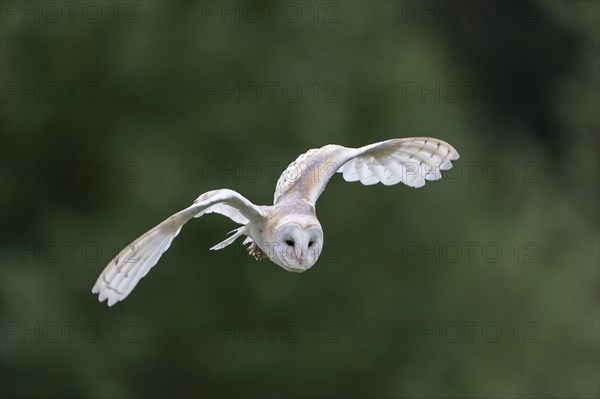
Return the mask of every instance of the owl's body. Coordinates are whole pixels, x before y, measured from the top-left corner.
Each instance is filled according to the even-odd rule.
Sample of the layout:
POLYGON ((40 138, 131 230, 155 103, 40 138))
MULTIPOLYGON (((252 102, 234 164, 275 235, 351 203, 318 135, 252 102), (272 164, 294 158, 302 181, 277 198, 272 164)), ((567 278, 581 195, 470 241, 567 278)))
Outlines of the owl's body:
POLYGON ((287 271, 302 272, 313 266, 317 261, 323 246, 323 232, 316 215, 315 203, 334 173, 342 173, 345 181, 359 181, 365 185, 380 183, 391 185, 401 182, 412 187, 422 187, 426 180, 436 180, 441 178, 441 171, 451 168, 450 160, 458 159, 458 153, 453 147, 443 141, 431 138, 406 138, 389 140, 355 149, 336 145, 329 145, 303 153, 283 172, 276 185, 273 206, 257 206, 236 192, 228 189, 213 190, 203 194, 189 207, 175 214, 140 237, 124 249, 111 261, 98 278, 91 292, 99 294, 99 301, 107 299, 109 307, 128 296, 131 291, 156 263, 186 222, 208 213, 219 213, 242 225, 226 239, 210 249, 217 250, 232 244, 238 237, 245 236, 244 244, 249 244, 248 252, 257 259, 267 258, 287 271))

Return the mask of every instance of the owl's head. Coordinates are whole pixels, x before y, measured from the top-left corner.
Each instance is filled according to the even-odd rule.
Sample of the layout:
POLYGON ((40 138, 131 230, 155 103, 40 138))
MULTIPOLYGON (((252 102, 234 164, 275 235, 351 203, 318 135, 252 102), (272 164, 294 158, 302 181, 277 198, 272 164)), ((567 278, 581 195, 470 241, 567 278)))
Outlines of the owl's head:
POLYGON ((272 246, 269 256, 273 262, 288 271, 297 272, 304 272, 313 266, 317 261, 323 246, 323 234, 321 226, 316 217, 305 215, 286 215, 275 225, 272 246))

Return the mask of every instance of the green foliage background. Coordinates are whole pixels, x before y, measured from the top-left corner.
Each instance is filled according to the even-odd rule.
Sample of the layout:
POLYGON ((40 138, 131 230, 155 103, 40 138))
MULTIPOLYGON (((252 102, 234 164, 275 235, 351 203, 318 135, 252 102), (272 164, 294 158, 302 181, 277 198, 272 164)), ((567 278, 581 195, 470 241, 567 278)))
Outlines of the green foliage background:
POLYGON ((25 7, 23 2, 3 2, 1 36, 1 168, 1 392, 3 397, 552 397, 599 397, 599 234, 598 230, 599 46, 599 4, 594 1, 501 2, 502 17, 494 24, 475 11, 475 22, 434 17, 447 4, 426 2, 435 11, 424 20, 408 12, 422 2, 386 1, 295 2, 303 12, 297 23, 284 19, 280 11, 288 2, 278 3, 273 22, 225 19, 207 12, 207 6, 224 7, 222 2, 178 1, 139 1, 118 6, 134 19, 111 15, 111 2, 95 2, 107 15, 94 24, 82 19, 38 22, 10 14, 7 4, 25 7), (222 240, 235 223, 213 214, 189 224, 162 259, 126 301, 109 309, 90 293, 94 280, 117 250, 206 191, 228 186, 258 204, 270 204, 278 174, 303 151, 331 143, 357 147, 391 137, 430 136, 448 140, 462 155, 446 179, 416 190, 403 186, 364 186, 334 178, 317 205, 327 244, 321 260, 304 275, 288 273, 267 261, 253 262, 238 243, 223 253, 208 253, 207 247, 222 240), (264 92, 257 102, 206 94, 207 84, 297 83, 303 92, 298 102, 287 101, 278 88, 271 103, 264 92), (47 101, 51 93, 37 101, 19 88, 53 83, 99 84, 103 89, 100 101, 47 101), (470 102, 465 87, 493 85, 504 96, 495 102, 478 95, 470 102), (408 95, 407 88, 423 84, 441 95, 408 95), (97 180, 79 176, 85 164, 103 173, 97 180), (297 343, 281 332, 289 324, 302 331, 297 343), (498 339, 481 331, 489 323, 502 329, 498 339), (103 334, 96 340, 82 332, 91 324, 103 334), (250 327, 258 325, 262 336, 252 343, 250 327), (464 91, 456 102, 450 91, 455 83, 464 91), (60 325, 63 334, 53 343, 51 327, 60 325), (55 164, 60 168, 56 179, 45 177, 55 164), (467 337, 468 323, 476 323, 472 341, 467 337), (77 323, 71 341, 65 323, 77 323), (269 325, 275 325, 273 340, 267 335, 269 325), (453 343, 457 324, 462 335, 453 343))

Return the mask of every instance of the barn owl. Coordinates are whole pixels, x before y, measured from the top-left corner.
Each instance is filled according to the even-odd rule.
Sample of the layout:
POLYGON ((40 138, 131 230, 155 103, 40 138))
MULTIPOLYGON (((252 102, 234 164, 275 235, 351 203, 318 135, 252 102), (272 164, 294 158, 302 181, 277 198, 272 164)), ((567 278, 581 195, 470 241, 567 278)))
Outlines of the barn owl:
POLYGON ((228 189, 220 189, 206 192, 198 197, 191 206, 173 215, 138 238, 119 253, 103 270, 92 289, 92 293, 98 294, 100 302, 107 300, 109 307, 126 298, 142 278, 149 272, 179 233, 183 225, 193 218, 198 218, 208 213, 217 213, 225 216, 242 226, 230 232, 228 238, 212 247, 211 250, 219 250, 231 244, 241 236, 245 236, 244 244, 248 244, 248 253, 258 259, 267 258, 287 271, 301 273, 311 268, 317 261, 323 247, 323 231, 316 215, 315 205, 318 198, 334 173, 341 173, 347 182, 360 181, 364 186, 379 183, 393 185, 401 182, 411 187, 422 187, 427 180, 437 180, 441 178, 441 171, 452 168, 451 161, 459 158, 459 154, 449 143, 433 138, 420 137, 411 138, 393 139, 357 148, 348 148, 338 145, 329 145, 306 152, 289 165, 277 181, 273 205, 267 206, 257 206, 235 191, 228 189))

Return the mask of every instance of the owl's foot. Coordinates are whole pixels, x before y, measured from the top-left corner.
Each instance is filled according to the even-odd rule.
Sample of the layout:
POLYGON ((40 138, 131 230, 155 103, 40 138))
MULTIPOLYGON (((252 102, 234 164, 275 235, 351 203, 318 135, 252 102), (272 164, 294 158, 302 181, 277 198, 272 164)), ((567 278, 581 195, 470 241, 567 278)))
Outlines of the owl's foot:
POLYGON ((255 244, 257 243, 252 242, 247 248, 249 255, 254 257, 257 260, 261 260, 267 257, 265 253, 255 244))

